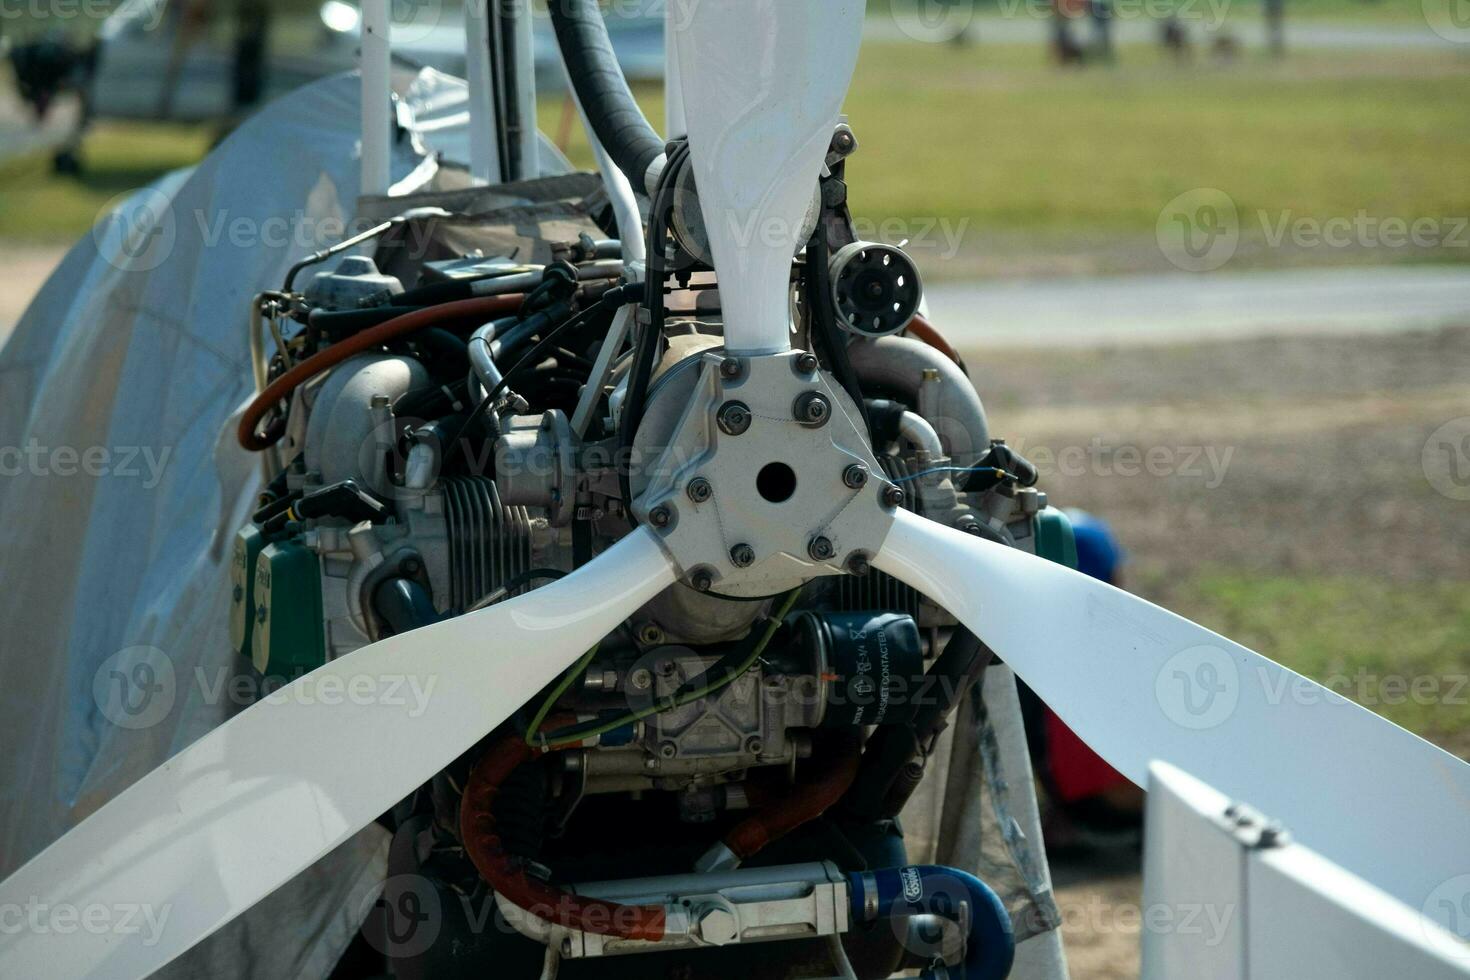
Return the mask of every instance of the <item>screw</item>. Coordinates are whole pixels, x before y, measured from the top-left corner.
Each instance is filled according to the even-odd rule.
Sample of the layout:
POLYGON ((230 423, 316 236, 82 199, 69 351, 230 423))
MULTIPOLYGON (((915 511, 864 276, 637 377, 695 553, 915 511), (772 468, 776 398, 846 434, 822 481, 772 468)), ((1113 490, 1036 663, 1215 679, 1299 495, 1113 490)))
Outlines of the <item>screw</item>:
POLYGON ((658 675, 665 678, 672 677, 675 673, 676 669, 676 665, 674 661, 670 659, 664 659, 657 662, 655 669, 658 675))
POLYGON ((747 431, 751 424, 752 418, 749 408, 743 403, 736 401, 731 401, 724 404, 720 409, 717 416, 717 423, 722 432, 728 435, 737 436, 747 431))
POLYGON ((747 568, 755 562, 755 554, 753 548, 748 544, 742 543, 734 546, 730 552, 730 561, 738 568, 747 568))
POLYGON ((687 487, 687 494, 694 503, 704 503, 711 499, 713 492, 712 484, 705 478, 699 477, 691 481, 687 487))
POLYGON ((678 753, 678 748, 676 744, 671 741, 665 741, 659 745, 659 753, 662 758, 667 759, 672 759, 676 757, 678 753))
POLYGON ((651 511, 649 515, 649 521, 655 528, 668 528, 672 522, 672 511, 666 506, 658 506, 651 511))
POLYGON ((804 426, 816 428, 825 425, 831 414, 831 407, 825 396, 818 392, 805 392, 797 398, 793 407, 793 413, 796 421, 804 426))
POLYGON ((735 380, 741 377, 743 370, 742 364, 738 358, 734 357, 725 357, 720 364, 720 372, 723 378, 727 380, 735 380))
POLYGON ((652 684, 652 674, 645 668, 639 668, 630 673, 629 682, 633 689, 642 691, 650 688, 652 684))
POLYGON ((639 632, 639 638, 642 643, 646 645, 654 646, 662 644, 664 639, 664 634, 661 628, 657 623, 650 622, 642 626, 639 632))
POLYGON ((420 572, 422 565, 418 559, 410 557, 405 560, 401 566, 402 572, 407 575, 416 575, 420 572))
POLYGON ((746 752, 753 755, 759 755, 763 749, 763 740, 758 736, 751 736, 746 740, 745 747, 746 752))
POLYGON ((902 506, 905 498, 903 490, 897 486, 890 484, 883 489, 881 499, 883 506, 890 508, 896 508, 902 506))
POLYGON ((808 352, 801 352, 795 360, 794 364, 798 373, 804 375, 812 375, 818 368, 818 360, 814 353, 808 352))
POLYGON ((840 130, 835 134, 834 141, 834 145, 837 150, 842 153, 847 153, 851 152, 855 144, 855 139, 852 133, 846 130, 840 130))
POLYGON ((858 577, 866 576, 871 570, 869 558, 864 552, 855 551, 847 559, 846 566, 849 573, 858 577))
POLYGON ((695 571, 691 578, 691 583, 696 591, 703 592, 709 592, 713 586, 714 580, 712 572, 706 568, 702 568, 695 571))
POLYGON ((861 463, 855 463, 848 466, 843 472, 843 482, 849 489, 860 489, 865 486, 869 475, 867 467, 861 463))
POLYGON ((834 556, 835 550, 832 541, 824 536, 819 535, 811 539, 808 550, 811 558, 818 561, 828 561, 834 556))

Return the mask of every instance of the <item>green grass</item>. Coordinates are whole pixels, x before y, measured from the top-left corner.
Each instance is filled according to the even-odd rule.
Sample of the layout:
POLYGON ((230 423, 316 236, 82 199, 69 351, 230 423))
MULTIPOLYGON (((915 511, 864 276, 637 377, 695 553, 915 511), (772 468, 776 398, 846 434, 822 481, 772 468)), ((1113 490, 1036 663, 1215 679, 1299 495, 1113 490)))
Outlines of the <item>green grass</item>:
POLYGON ((86 174, 80 179, 53 174, 49 153, 39 153, 0 162, 0 238, 24 242, 69 242, 87 231, 113 198, 147 184, 171 170, 197 162, 211 146, 212 132, 205 128, 163 125, 109 124, 98 126, 85 141, 86 174))
MULTIPOLYGON (((1151 249, 1160 210, 1175 196, 1198 187, 1219 188, 1230 195, 1241 213, 1246 243, 1265 238, 1258 212, 1323 220, 1365 213, 1378 219, 1470 216, 1470 131, 1463 108, 1470 103, 1470 52, 1300 52, 1278 65, 1250 53, 1234 64, 1177 67, 1150 48, 1124 48, 1116 68, 1057 69, 1037 46, 872 44, 865 49, 847 108, 862 144, 849 169, 854 212, 872 222, 903 221, 915 232, 936 218, 964 228, 970 249, 987 247, 986 236, 1026 236, 1039 253, 1080 240, 1143 242, 1151 249)), ((0 164, 0 236, 67 240, 86 230, 100 205, 117 193, 198 157, 209 139, 202 129, 108 126, 95 131, 84 147, 88 173, 80 180, 53 177, 41 155, 0 164)), ((554 98, 542 101, 542 127, 555 137, 562 131, 563 104, 554 98)), ((569 152, 583 166, 591 161, 573 116, 569 152)), ((662 120, 660 98, 648 88, 640 92, 651 119, 662 120)), ((1465 247, 1438 257, 1470 260, 1465 247)), ((1341 256, 1319 248, 1320 261, 1341 261, 1341 256)))
POLYGON ((1470 588, 1464 582, 1398 585, 1364 578, 1264 577, 1212 572, 1181 586, 1171 604, 1177 611, 1320 682, 1418 734, 1464 756, 1470 756, 1470 588))

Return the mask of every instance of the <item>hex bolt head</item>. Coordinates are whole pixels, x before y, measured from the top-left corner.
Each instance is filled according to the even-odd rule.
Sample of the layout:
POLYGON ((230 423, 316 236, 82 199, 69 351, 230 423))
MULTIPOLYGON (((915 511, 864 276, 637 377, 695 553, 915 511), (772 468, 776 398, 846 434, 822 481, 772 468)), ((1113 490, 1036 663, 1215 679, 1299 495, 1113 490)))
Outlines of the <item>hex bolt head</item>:
POLYGON ((883 489, 881 496, 881 502, 885 508, 897 508, 903 505, 905 497, 903 490, 897 486, 890 484, 883 489))
POLYGON ((728 435, 737 436, 748 430, 752 421, 752 416, 749 408, 744 403, 736 401, 730 401, 721 406, 717 415, 717 423, 721 431, 728 435))
POLYGON ((739 358, 733 357, 726 357, 721 361, 720 368, 720 372, 722 377, 727 380, 735 380, 741 377, 743 371, 743 367, 739 358))
POLYGON ((709 501, 713 495, 713 487, 707 478, 699 477, 691 481, 686 488, 687 496, 695 503, 703 503, 709 501))
POLYGON ((666 506, 657 506, 649 513, 649 521, 652 526, 662 529, 670 526, 672 522, 672 511, 666 506))
POLYGON ((700 592, 707 592, 712 589, 714 582, 714 578, 712 572, 706 568, 702 568, 695 571, 691 577, 691 583, 694 589, 700 592))
POLYGON ((854 463, 845 468, 843 475, 843 481, 845 486, 851 489, 860 489, 866 485, 869 475, 868 467, 861 463, 854 463))
POLYGON ((835 549, 831 540, 824 536, 819 535, 811 539, 808 551, 811 558, 818 561, 829 561, 835 554, 835 549))
POLYGON ((675 758, 678 753, 678 747, 673 741, 664 741, 659 746, 659 754, 662 758, 667 760, 675 758))
POLYGON ((802 394, 794 401, 793 414, 796 421, 803 426, 815 428, 825 425, 831 417, 831 406, 826 397, 819 392, 811 391, 802 394))
POLYGON ((849 555, 846 562, 846 570, 855 577, 865 577, 871 570, 870 560, 867 554, 861 551, 857 551, 849 555))
POLYGON ((755 552, 749 544, 740 543, 730 549, 730 561, 738 568, 747 568, 755 562, 755 552))
POLYGON ((794 361, 795 370, 802 375, 811 375, 817 371, 819 364, 816 355, 810 352, 801 352, 794 361))

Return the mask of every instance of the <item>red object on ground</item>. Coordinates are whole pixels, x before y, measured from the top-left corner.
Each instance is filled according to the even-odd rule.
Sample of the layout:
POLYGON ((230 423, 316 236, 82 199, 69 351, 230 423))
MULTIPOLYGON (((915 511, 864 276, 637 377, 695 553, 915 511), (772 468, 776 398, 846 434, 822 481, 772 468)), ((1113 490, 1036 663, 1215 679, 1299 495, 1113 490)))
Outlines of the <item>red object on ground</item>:
POLYGON ((1099 756, 1048 708, 1045 714, 1045 735, 1047 750, 1047 761, 1052 783, 1063 803, 1071 803, 1097 795, 1116 786, 1130 784, 1127 779, 1099 756))

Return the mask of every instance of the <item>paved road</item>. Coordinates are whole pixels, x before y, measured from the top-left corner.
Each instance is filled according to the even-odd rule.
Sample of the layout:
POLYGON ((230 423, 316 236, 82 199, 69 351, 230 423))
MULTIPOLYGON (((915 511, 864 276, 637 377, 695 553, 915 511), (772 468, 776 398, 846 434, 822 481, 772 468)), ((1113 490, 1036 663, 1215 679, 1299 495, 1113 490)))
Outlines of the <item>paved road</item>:
POLYGON ((926 292, 933 320, 958 346, 1087 346, 1103 344, 1160 344, 1281 334, 1355 334, 1470 324, 1470 266, 1393 266, 1374 268, 1288 270, 1225 274, 1129 276, 932 285, 926 292))

